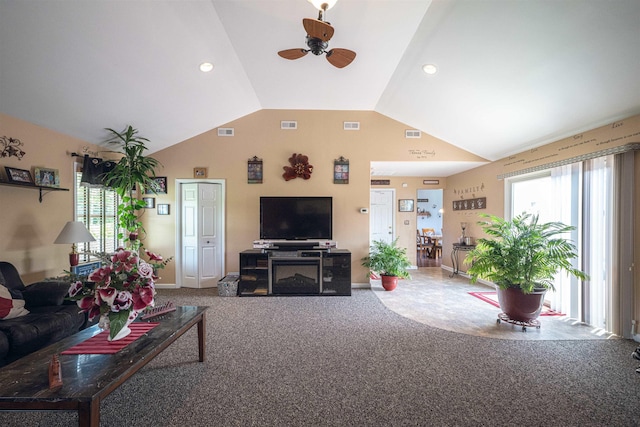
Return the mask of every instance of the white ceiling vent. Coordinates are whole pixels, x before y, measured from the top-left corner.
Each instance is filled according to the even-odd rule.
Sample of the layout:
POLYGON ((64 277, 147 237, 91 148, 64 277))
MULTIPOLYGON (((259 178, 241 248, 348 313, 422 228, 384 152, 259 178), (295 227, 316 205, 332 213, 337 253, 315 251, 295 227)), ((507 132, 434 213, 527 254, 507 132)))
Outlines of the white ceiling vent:
POLYGON ((419 130, 405 130, 405 138, 421 138, 421 131, 419 130))
POLYGON ((281 129, 292 130, 296 130, 297 128, 297 121, 281 121, 281 129))
POLYGON ((343 129, 346 130, 360 130, 360 122, 344 122, 343 125, 343 129))
POLYGON ((234 128, 218 128, 217 133, 218 136, 229 136, 233 137, 234 135, 234 128))

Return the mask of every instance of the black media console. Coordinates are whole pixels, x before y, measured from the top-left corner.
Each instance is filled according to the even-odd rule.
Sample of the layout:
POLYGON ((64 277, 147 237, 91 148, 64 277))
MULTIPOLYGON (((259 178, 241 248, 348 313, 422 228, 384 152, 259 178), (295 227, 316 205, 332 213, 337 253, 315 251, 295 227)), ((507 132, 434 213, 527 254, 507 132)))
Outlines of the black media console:
POLYGON ((351 296, 351 254, 348 250, 344 250, 320 247, 296 247, 292 245, 281 245, 277 248, 246 250, 240 253, 240 279, 238 285, 238 296, 294 295, 351 296))

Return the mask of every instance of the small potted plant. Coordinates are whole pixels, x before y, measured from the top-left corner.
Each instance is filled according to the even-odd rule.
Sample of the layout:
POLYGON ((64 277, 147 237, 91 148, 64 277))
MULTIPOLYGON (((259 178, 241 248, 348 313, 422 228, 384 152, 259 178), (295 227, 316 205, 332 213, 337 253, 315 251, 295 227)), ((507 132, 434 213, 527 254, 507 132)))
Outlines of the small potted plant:
POLYGON ((473 284, 480 278, 493 282, 496 286, 501 310, 512 320, 520 322, 531 322, 537 318, 542 308, 546 291, 555 289, 553 284, 554 276, 561 270, 582 280, 589 278, 586 274, 572 265, 572 260, 578 257, 577 249, 573 242, 565 238, 566 234, 576 228, 559 222, 539 223, 537 215, 523 213, 509 221, 493 215, 483 214, 479 216, 489 219, 478 223, 490 238, 481 238, 476 241, 476 247, 467 254, 465 263, 471 265, 467 271, 473 284))
POLYGON ((380 274, 383 288, 388 291, 395 289, 399 278, 410 279, 411 277, 407 270, 411 265, 406 253, 406 248, 401 248, 397 246, 397 238, 390 243, 388 243, 382 240, 374 241, 368 256, 362 258, 362 265, 368 268, 372 272, 380 274))

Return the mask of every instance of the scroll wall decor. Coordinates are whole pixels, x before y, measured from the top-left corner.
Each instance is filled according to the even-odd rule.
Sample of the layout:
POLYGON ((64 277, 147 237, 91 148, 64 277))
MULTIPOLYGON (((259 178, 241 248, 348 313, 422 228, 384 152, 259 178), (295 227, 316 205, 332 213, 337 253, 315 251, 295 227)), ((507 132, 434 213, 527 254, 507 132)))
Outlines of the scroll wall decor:
POLYGON ((255 156, 248 160, 248 184, 259 184, 263 183, 263 160, 255 156))
POLYGON ((349 184, 349 160, 344 158, 345 157, 341 156, 334 161, 334 184, 349 184))
POLYGON ((19 147, 23 147, 23 143, 18 139, 5 136, 1 136, 0 139, 0 147, 2 147, 2 151, 0 153, 0 157, 4 158, 13 156, 21 160, 26 153, 19 147))

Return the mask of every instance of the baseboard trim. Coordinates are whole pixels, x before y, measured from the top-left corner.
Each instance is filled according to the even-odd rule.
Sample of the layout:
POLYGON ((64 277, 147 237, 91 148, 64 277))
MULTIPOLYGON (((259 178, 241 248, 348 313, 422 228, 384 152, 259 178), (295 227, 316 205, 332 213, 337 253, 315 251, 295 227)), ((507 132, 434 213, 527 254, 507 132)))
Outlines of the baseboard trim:
POLYGON ((352 281, 351 288, 354 289, 370 289, 371 287, 370 283, 353 283, 352 281))
POLYGON ((178 284, 164 284, 166 283, 160 284, 156 283, 155 286, 155 288, 160 289, 176 289, 180 288, 176 285, 178 284))

